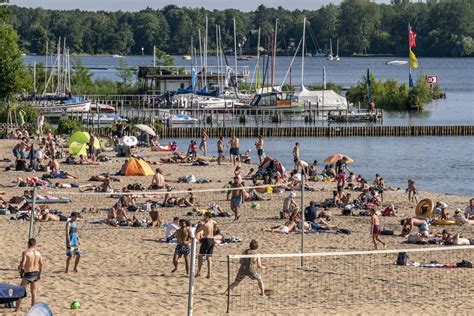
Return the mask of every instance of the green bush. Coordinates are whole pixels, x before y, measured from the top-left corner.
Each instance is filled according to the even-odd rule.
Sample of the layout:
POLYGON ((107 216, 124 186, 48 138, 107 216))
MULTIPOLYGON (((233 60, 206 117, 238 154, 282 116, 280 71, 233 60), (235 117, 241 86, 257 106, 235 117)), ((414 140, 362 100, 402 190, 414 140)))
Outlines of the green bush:
POLYGON ((65 118, 61 118, 58 124, 57 132, 62 135, 71 134, 74 132, 83 130, 83 125, 81 121, 72 119, 65 118))
MULTIPOLYGON (((15 115, 17 116, 17 120, 19 119, 18 115, 19 111, 23 111, 25 114, 24 113, 25 123, 37 124, 36 123, 36 122, 38 115, 38 109, 30 105, 26 104, 18 105, 20 104, 12 104, 11 106, 12 112, 13 122, 15 122, 15 115)), ((6 123, 8 118, 8 110, 6 106, 2 106, 0 110, 0 122, 2 122, 6 123)))

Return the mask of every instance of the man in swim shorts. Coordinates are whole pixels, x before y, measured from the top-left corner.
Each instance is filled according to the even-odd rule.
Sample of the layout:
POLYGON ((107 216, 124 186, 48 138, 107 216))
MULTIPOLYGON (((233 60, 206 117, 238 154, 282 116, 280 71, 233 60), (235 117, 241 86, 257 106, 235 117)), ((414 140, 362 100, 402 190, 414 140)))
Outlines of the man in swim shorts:
POLYGON ((204 259, 205 257, 207 261, 208 273, 206 277, 208 280, 211 276, 211 270, 212 266, 211 259, 213 253, 214 247, 214 227, 216 223, 211 219, 211 215, 208 213, 206 213, 203 219, 205 224, 200 224, 197 228, 195 234, 197 234, 202 231, 202 236, 198 259, 198 269, 195 277, 199 277, 204 259))
POLYGON ((241 204, 242 204, 244 199, 242 185, 238 176, 235 176, 233 182, 231 186, 231 200, 230 202, 231 210, 234 214, 235 218, 233 219, 238 220, 240 217, 239 211, 241 204))
POLYGON ((232 164, 235 165, 236 163, 240 164, 240 150, 239 152, 240 145, 240 141, 234 134, 229 142, 230 146, 230 153, 232 161, 232 164))
MULTIPOLYGON (((43 264, 42 257, 40 253, 36 248, 36 240, 32 238, 28 240, 28 248, 22 253, 22 257, 21 262, 18 268, 22 279, 20 286, 26 289, 27 285, 30 284, 31 302, 32 307, 36 302, 36 282, 40 280, 43 264)), ((16 306, 15 312, 19 311, 21 300, 18 300, 16 306)))

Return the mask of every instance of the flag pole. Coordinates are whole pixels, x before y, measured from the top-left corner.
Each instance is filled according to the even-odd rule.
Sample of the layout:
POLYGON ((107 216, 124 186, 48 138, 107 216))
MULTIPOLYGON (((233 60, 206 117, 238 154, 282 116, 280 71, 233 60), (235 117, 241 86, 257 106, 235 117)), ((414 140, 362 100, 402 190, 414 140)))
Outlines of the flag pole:
POLYGON ((410 48, 410 31, 411 27, 409 22, 408 24, 408 53, 409 63, 408 61, 409 69, 409 91, 412 88, 410 84, 411 82, 411 71, 410 48))

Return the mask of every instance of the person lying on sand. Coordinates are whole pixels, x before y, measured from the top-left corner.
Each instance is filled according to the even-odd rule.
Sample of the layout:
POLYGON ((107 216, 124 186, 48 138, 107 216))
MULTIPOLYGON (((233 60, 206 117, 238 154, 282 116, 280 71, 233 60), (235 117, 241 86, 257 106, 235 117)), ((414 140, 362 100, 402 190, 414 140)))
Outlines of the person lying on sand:
POLYGON ((91 176, 88 181, 104 181, 108 176, 108 179, 112 182, 121 182, 121 179, 105 174, 106 175, 101 175, 91 176))
POLYGON ((177 205, 181 206, 190 207, 199 206, 199 204, 196 199, 193 193, 191 188, 189 188, 188 191, 188 195, 189 196, 180 198, 177 202, 177 205))
POLYGON ((103 180, 102 184, 98 186, 92 185, 89 187, 84 188, 79 190, 81 192, 85 192, 90 191, 106 193, 113 193, 113 188, 112 190, 110 178, 108 175, 105 175, 105 179, 103 180))
POLYGON ((49 169, 51 170, 50 174, 50 178, 68 179, 71 178, 76 179, 78 178, 69 173, 61 170, 60 167, 59 163, 55 158, 53 155, 48 164, 49 169))
POLYGON ((169 207, 176 206, 177 204, 177 196, 175 196, 172 192, 172 190, 171 187, 165 195, 163 199, 162 205, 165 207, 169 207))
POLYGON ((418 226, 420 234, 427 236, 429 235, 429 225, 427 220, 418 218, 416 217, 411 217, 413 218, 409 218, 403 219, 401 220, 400 224, 403 228, 402 227, 402 232, 400 236, 404 237, 408 235, 412 230, 414 226, 418 226))
POLYGON ((281 225, 275 226, 270 229, 265 229, 264 231, 275 233, 282 233, 287 234, 295 230, 297 224, 294 218, 295 217, 290 217, 287 222, 283 225, 281 225))
POLYGON ((40 209, 37 218, 34 218, 38 221, 44 222, 48 222, 53 221, 53 222, 64 221, 68 221, 68 217, 64 215, 60 214, 56 215, 57 214, 51 214, 49 209, 43 205, 40 209))

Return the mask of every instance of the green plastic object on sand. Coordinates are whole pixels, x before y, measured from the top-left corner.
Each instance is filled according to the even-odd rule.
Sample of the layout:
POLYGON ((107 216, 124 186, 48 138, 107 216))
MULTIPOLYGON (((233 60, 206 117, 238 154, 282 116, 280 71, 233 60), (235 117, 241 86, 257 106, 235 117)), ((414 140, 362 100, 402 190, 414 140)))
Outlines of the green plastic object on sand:
POLYGON ((75 301, 71 302, 70 308, 73 310, 75 310, 80 309, 80 305, 79 301, 75 301))

